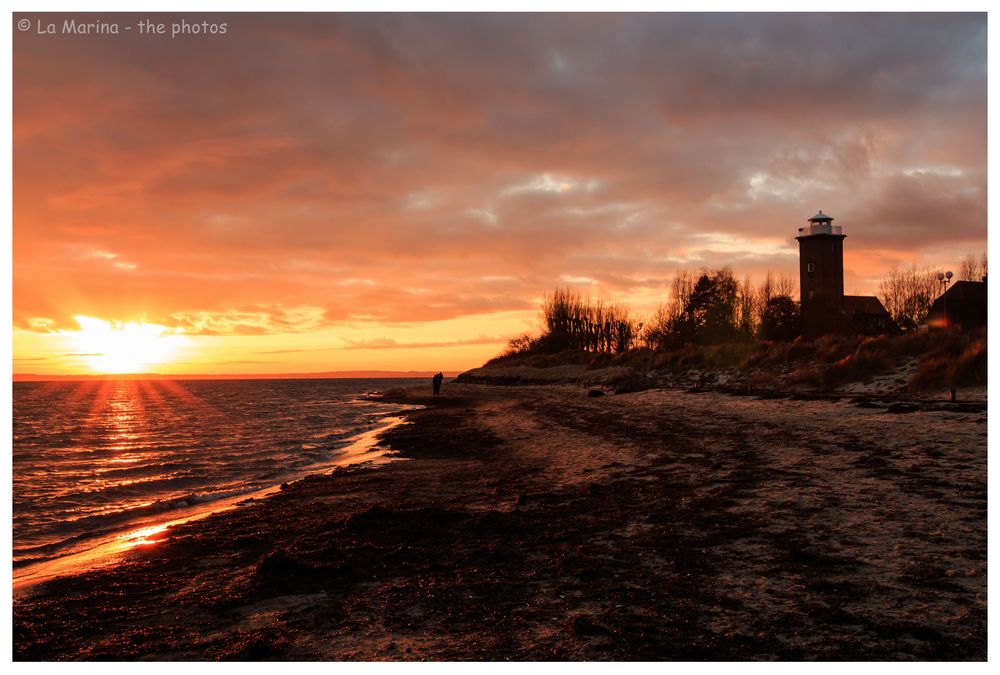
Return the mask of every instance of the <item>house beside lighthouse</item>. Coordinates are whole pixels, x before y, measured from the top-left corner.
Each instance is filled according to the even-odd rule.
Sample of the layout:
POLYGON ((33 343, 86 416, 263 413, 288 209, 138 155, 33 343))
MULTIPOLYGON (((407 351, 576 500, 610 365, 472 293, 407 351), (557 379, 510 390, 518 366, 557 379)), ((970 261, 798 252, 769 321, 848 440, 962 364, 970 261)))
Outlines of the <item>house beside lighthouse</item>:
POLYGON ((869 335, 900 331, 891 316, 876 296, 850 296, 844 294, 843 267, 843 250, 846 237, 841 226, 833 224, 833 218, 821 210, 808 220, 809 225, 798 229, 800 264, 800 304, 803 322, 803 333, 806 338, 813 338, 830 332, 852 332, 869 335))

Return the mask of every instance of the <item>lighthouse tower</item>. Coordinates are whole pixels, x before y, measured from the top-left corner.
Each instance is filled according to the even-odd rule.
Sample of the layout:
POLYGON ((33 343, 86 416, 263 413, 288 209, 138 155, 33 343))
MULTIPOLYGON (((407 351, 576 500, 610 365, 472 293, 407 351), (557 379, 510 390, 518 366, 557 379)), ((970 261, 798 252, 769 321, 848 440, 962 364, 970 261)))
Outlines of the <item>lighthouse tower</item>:
POLYGON ((799 228, 797 239, 799 243, 800 259, 800 300, 803 311, 810 305, 821 305, 842 307, 844 298, 843 265, 843 240, 847 237, 842 232, 842 227, 832 225, 833 218, 820 211, 808 220, 808 227, 799 228), (825 297, 825 302, 818 302, 825 297))

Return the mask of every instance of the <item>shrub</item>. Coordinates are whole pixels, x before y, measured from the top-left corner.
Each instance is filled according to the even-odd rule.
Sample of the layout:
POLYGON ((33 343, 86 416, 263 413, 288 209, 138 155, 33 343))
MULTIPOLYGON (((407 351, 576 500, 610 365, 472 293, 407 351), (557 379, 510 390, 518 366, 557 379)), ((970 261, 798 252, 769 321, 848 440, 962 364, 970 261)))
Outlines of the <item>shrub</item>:
POLYGON ((500 356, 504 357, 522 354, 532 353, 537 350, 538 344, 538 339, 534 337, 529 333, 523 333, 514 337, 509 340, 507 346, 500 356))

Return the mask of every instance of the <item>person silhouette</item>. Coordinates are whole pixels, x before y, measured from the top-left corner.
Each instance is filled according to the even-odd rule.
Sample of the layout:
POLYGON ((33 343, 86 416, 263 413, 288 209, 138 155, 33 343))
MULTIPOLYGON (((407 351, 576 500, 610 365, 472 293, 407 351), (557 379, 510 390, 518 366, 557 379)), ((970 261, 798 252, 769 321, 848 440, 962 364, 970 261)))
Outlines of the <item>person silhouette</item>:
POLYGON ((433 394, 435 397, 440 396, 441 385, 443 381, 443 373, 439 372, 434 375, 432 380, 433 386, 433 394))

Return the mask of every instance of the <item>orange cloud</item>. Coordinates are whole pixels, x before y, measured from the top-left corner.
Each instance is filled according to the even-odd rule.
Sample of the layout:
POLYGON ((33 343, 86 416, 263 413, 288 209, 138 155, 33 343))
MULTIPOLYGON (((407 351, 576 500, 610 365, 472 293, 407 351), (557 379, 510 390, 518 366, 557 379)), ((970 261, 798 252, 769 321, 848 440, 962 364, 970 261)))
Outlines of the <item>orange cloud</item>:
POLYGON ((19 32, 14 35, 14 322, 30 334, 72 328, 74 315, 158 324, 208 338, 324 334, 342 329, 384 359, 394 350, 424 359, 425 344, 474 346, 481 335, 508 336, 469 317, 530 315, 539 296, 568 279, 645 307, 665 294, 675 269, 731 265, 737 274, 796 273, 795 230, 819 207, 834 215, 848 234, 846 261, 854 292, 874 292, 879 275, 903 261, 954 267, 962 254, 984 250, 986 238, 986 23, 984 14, 798 15, 274 15, 230 15, 227 36, 170 42, 124 35, 114 40, 52 39, 19 32), (383 331, 466 319, 461 334, 391 338, 383 331))

